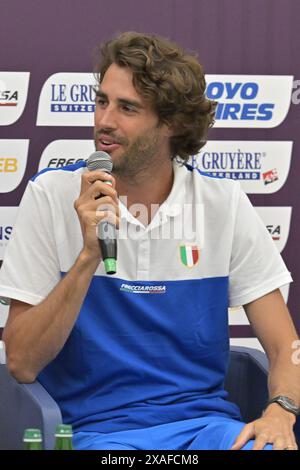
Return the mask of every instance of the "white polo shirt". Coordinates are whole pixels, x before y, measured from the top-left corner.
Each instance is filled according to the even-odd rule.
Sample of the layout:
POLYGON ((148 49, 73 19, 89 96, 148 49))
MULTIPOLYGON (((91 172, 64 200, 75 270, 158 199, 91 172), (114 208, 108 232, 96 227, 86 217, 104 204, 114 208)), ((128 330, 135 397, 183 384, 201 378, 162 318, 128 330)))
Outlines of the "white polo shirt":
MULTIPOLYGON (((224 381, 227 365, 229 348, 227 311, 229 306, 246 304, 291 281, 291 277, 266 228, 236 181, 208 177, 191 168, 174 162, 174 183, 169 196, 156 213, 149 225, 144 227, 120 201, 121 219, 118 241, 117 274, 106 276, 102 262, 96 270, 74 327, 62 351, 39 375, 39 380, 59 404, 65 422, 73 425, 75 430, 110 432, 141 427, 207 415, 224 415, 239 419, 238 409, 225 400, 224 381)), ((81 176, 87 169, 84 161, 64 168, 43 171, 30 181, 24 194, 0 274, 0 295, 36 305, 44 299, 73 265, 83 246, 80 224, 73 204, 80 194, 81 176)))
MULTIPOLYGON (((198 171, 174 162, 174 182, 171 192, 149 225, 145 227, 120 202, 121 222, 118 237, 118 260, 116 277, 128 281, 181 280, 200 279, 229 276, 229 306, 242 305, 255 299, 292 280, 267 230, 236 181, 204 176, 198 171), (196 264, 191 259, 185 265, 182 257, 184 249, 187 256, 191 256, 192 247, 199 252, 196 264)), ((18 299, 34 305, 43 300, 59 281, 61 272, 66 273, 74 263, 83 245, 79 221, 73 205, 80 192, 81 176, 87 169, 84 162, 63 168, 44 170, 30 181, 22 199, 11 239, 6 250, 4 262, 0 274, 1 295, 18 299)), ((95 276, 106 276, 102 262, 96 271, 95 276)))

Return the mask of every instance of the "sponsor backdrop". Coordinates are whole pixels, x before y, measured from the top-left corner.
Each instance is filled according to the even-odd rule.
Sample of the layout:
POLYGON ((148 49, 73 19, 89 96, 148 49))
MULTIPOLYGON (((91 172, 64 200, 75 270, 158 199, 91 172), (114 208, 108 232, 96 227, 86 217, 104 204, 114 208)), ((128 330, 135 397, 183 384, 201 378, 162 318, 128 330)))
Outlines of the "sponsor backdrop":
MULTIPOLYGON (((29 178, 44 167, 55 168, 87 158, 94 150, 92 136, 95 79, 92 73, 96 47, 104 40, 121 31, 132 30, 151 32, 168 37, 197 52, 207 74, 207 95, 218 102, 215 126, 209 136, 209 141, 198 155, 191 156, 191 163, 209 175, 239 180, 265 224, 294 278, 294 283, 289 287, 285 286, 282 290, 299 330, 299 295, 300 259, 297 255, 299 242, 300 203, 298 176, 300 172, 299 148, 300 100, 299 54, 300 40, 298 21, 300 14, 300 2, 293 0, 224 0, 65 0, 40 1, 29 0, 1 0, 0 63, 0 261, 11 234, 19 203, 29 178)), ((257 344, 242 307, 230 310, 230 329, 233 344, 257 344)), ((4 325, 8 309, 6 302, 0 303, 0 329, 4 325)))

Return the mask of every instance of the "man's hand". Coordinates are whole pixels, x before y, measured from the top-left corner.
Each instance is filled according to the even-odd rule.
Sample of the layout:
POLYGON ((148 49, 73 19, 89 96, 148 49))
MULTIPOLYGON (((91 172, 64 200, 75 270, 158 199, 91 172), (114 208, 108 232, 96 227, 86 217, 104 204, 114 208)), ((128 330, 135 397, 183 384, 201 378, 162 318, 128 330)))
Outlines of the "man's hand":
POLYGON ((74 207, 77 213, 80 222, 83 238, 83 251, 92 259, 101 259, 102 256, 97 235, 96 227, 102 220, 107 220, 114 224, 118 229, 119 225, 119 212, 118 199, 115 187, 115 179, 109 174, 100 170, 95 170, 83 174, 82 179, 80 196, 74 203, 74 207), (112 182, 109 186, 105 181, 112 182))
POLYGON ((266 444, 273 444, 273 450, 297 450, 297 446, 293 432, 293 428, 296 418, 291 412, 285 410, 277 404, 273 403, 267 407, 261 418, 245 425, 243 429, 237 438, 231 450, 240 450, 249 440, 254 439, 253 450, 262 450, 266 444))

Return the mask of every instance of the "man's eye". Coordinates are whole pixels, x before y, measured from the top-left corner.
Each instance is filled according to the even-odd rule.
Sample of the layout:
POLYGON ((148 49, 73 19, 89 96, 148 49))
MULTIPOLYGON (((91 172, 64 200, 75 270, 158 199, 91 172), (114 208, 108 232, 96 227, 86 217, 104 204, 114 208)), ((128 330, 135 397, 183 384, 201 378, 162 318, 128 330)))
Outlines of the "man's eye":
POLYGON ((124 111, 129 112, 135 112, 135 108, 132 107, 128 105, 123 105, 122 108, 124 111))
POLYGON ((106 104, 106 100, 105 100, 102 98, 97 98, 97 103, 102 106, 104 106, 106 104))

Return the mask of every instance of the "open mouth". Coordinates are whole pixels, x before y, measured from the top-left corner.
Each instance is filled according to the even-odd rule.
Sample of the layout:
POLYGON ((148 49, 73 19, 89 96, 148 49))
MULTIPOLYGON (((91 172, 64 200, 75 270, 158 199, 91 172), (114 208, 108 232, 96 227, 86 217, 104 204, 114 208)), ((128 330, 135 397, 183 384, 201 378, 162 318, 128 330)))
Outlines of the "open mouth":
POLYGON ((104 140, 105 139, 100 139, 100 142, 104 145, 111 145, 118 144, 117 142, 113 142, 104 140))
POLYGON ((101 150, 113 150, 119 147, 120 145, 118 142, 106 140, 107 139, 99 139, 99 145, 101 150))

